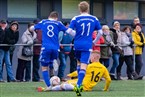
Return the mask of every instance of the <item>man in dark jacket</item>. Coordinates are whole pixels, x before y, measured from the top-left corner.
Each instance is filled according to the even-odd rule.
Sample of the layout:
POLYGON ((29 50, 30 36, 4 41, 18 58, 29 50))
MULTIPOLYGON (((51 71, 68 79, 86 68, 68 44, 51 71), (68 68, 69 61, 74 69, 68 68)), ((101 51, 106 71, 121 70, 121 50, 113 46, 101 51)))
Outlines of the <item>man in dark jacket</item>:
MULTIPOLYGON (((0 57, 0 65, 2 68, 2 65, 3 61, 4 61, 6 68, 9 79, 8 77, 8 79, 9 83, 10 81, 15 82, 16 81, 12 70, 12 66, 10 60, 10 54, 9 50, 10 46, 1 46, 0 49, 0 54, 1 52, 0 57)), ((19 33, 18 31, 17 33, 18 27, 18 25, 16 21, 15 23, 11 24, 10 28, 6 29, 6 27, 4 31, 5 35, 4 33, 4 39, 2 43, 3 44, 14 44, 18 41, 19 33)), ((0 79, 3 81, 2 77, 2 73, 3 71, 1 67, 0 69, 0 79)), ((5 24, 7 24, 6 21, 5 24)))
MULTIPOLYGON (((7 22, 5 20, 1 20, 0 23, 0 44, 2 44, 4 40, 5 34, 5 30, 7 26, 7 22)), ((2 47, 1 45, 0 48, 0 82, 4 82, 4 81, 2 77, 2 60, 3 62, 2 58, 3 60, 2 52, 3 54, 2 47)))
POLYGON ((2 44, 2 41, 3 43, 5 32, 4 34, 6 23, 5 25, 5 21, 1 21, 0 24, 0 44, 2 44))

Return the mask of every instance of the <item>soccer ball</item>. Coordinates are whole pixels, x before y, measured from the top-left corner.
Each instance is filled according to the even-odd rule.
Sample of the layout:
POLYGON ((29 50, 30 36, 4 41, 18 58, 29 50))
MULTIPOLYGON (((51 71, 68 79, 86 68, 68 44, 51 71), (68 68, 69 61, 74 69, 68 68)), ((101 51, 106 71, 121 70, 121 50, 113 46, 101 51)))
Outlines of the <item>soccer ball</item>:
POLYGON ((50 82, 51 86, 55 86, 60 84, 60 78, 58 76, 54 76, 50 78, 50 82))

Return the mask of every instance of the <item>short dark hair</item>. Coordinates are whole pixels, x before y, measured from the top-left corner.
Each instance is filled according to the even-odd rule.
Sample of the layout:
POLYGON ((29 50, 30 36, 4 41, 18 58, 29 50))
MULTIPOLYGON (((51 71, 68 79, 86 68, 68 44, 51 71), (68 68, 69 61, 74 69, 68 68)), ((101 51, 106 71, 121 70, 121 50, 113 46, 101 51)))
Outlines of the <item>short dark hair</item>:
POLYGON ((67 21, 63 22, 63 23, 65 26, 69 24, 69 22, 65 22, 67 21))
POLYGON ((0 23, 2 24, 6 24, 8 22, 5 20, 1 20, 0 23))
POLYGON ((49 17, 52 18, 58 18, 58 12, 54 11, 50 13, 49 17))
POLYGON ((142 29, 142 24, 138 23, 133 27, 136 28, 136 26, 140 26, 142 29))
POLYGON ((34 19, 33 22, 34 24, 38 24, 40 21, 40 19, 34 19))
POLYGON ((122 30, 124 33, 126 29, 129 28, 129 29, 131 33, 131 27, 129 26, 125 26, 122 30))
POLYGON ((31 22, 29 23, 28 24, 28 28, 29 28, 34 25, 35 25, 35 24, 31 22))

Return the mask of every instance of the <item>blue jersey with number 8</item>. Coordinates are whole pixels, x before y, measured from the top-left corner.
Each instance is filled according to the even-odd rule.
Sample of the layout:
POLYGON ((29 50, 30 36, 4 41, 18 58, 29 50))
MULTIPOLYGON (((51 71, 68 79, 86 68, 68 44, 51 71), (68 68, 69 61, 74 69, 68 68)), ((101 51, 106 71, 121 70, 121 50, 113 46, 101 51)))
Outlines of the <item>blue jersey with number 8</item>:
POLYGON ((100 30, 102 29, 99 21, 96 17, 88 14, 80 14, 82 15, 75 16, 71 21, 69 28, 71 28, 76 30, 76 35, 74 41, 74 48, 77 50, 87 51, 92 49, 92 34, 94 30, 100 30))
POLYGON ((49 49, 59 49, 58 32, 59 33, 61 31, 65 31, 68 29, 59 21, 58 21, 46 19, 47 20, 43 20, 34 26, 34 29, 41 29, 42 31, 42 48, 49 49))

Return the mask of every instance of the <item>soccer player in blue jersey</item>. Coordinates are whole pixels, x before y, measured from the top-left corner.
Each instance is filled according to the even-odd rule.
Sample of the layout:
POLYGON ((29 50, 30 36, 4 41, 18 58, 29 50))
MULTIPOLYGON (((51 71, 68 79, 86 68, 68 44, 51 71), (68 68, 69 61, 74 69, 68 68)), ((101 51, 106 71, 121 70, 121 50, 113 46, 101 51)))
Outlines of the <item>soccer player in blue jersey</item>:
POLYGON ((40 60, 42 67, 42 75, 44 79, 44 81, 47 87, 46 86, 46 90, 49 90, 51 88, 50 83, 50 79, 48 69, 53 68, 53 63, 54 59, 57 59, 58 57, 59 44, 58 35, 60 31, 64 31, 64 33, 67 29, 61 22, 57 21, 58 19, 58 13, 56 12, 51 12, 48 18, 48 19, 43 20, 34 26, 30 28, 32 29, 30 30, 41 29, 42 31, 42 44, 40 56, 39 62, 40 60))
POLYGON ((67 33, 71 33, 74 28, 76 31, 75 37, 74 40, 74 46, 76 57, 78 60, 78 64, 77 68, 78 74, 78 78, 77 85, 74 89, 77 95, 77 96, 81 96, 81 93, 80 93, 82 86, 82 82, 84 78, 86 71, 87 66, 89 62, 90 53, 92 49, 92 45, 96 43, 99 39, 102 34, 102 28, 99 21, 96 17, 89 14, 89 4, 85 1, 83 1, 78 4, 78 5, 80 13, 80 15, 76 16, 71 20, 70 25, 67 31, 67 33), (92 38, 92 34, 94 30, 97 30, 98 32, 96 39, 93 42, 92 38))

